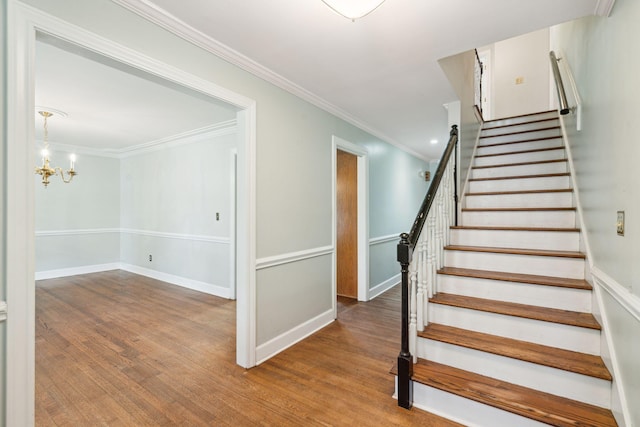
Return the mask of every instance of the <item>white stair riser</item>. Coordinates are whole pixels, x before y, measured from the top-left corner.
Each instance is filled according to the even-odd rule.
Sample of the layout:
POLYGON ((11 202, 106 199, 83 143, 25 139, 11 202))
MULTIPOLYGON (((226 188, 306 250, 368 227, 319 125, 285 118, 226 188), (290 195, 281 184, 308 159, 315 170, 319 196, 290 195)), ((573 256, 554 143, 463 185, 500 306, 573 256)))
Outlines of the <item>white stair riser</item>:
POLYGON ((502 153, 551 148, 564 148, 562 142, 562 138, 556 138, 554 139, 547 139, 510 144, 498 145, 479 145, 476 154, 479 155, 502 154, 502 153))
POLYGON ((539 138, 557 137, 561 136, 561 130, 553 128, 555 129, 541 130, 514 134, 510 134, 506 131, 507 134, 487 137, 480 137, 479 145, 486 145, 509 142, 523 141, 541 139, 539 138))
POLYGON ((505 281, 439 274, 437 278, 437 289, 441 292, 472 297, 531 305, 580 312, 592 312, 592 296, 590 290, 569 288, 526 283, 505 281))
POLYGON ((544 151, 529 152, 500 155, 493 155, 486 157, 475 157, 474 166, 490 166, 507 164, 553 160, 563 159, 566 157, 564 148, 544 151))
POLYGON ((529 274, 580 279, 584 279, 584 259, 574 258, 509 254, 451 250, 445 250, 444 266, 451 267, 496 271, 525 274, 529 274))
POLYGON ((453 229, 450 232, 450 244, 454 245, 469 246, 477 246, 530 249, 554 250, 567 251, 579 251, 580 237, 579 232, 534 231, 502 230, 453 229))
POLYGON ((521 227, 539 227, 562 228, 574 228, 576 223, 575 211, 569 211, 463 211, 461 217, 462 224, 465 226, 490 226, 521 227))
POLYGON ((512 124, 506 127, 494 127, 486 128, 482 130, 481 136, 490 136, 502 134, 507 133, 517 132, 532 131, 555 126, 559 126, 559 121, 557 118, 553 120, 539 121, 529 122, 517 124, 512 124))
POLYGON ((501 356, 433 340, 420 338, 418 343, 417 352, 418 357, 455 367, 461 369, 545 392, 602 407, 610 407, 610 397, 611 383, 608 381, 545 366, 501 356))
POLYGON ((496 127, 517 124, 542 120, 554 118, 558 119, 558 113, 554 111, 525 116, 514 117, 495 120, 490 121, 485 123, 486 128, 489 129, 496 127))
POLYGON ((429 322, 510 338, 599 356, 600 346, 600 331, 591 329, 535 320, 456 307, 430 303, 428 307, 428 316, 429 322))
POLYGON ((528 165, 504 166, 477 168, 472 168, 472 178, 477 179, 482 178, 505 177, 513 176, 534 175, 560 173, 564 173, 568 172, 567 163, 565 160, 560 162, 537 163, 528 165))
MULTIPOLYGON (((421 409, 454 421, 460 424, 472 427, 488 426, 495 427, 548 427, 548 424, 544 424, 525 417, 468 399, 416 382, 414 382, 414 406, 421 409)), ((397 397, 397 378, 396 381, 396 393, 393 397, 397 397)))
POLYGON ((521 178, 513 179, 482 180, 478 181, 473 180, 469 181, 469 185, 468 192, 472 193, 483 192, 516 191, 555 189, 562 189, 571 188, 570 176, 551 176, 549 177, 521 178))
POLYGON ((568 208, 574 206, 573 194, 570 192, 550 192, 548 193, 503 194, 489 195, 468 195, 465 199, 465 208, 518 208, 557 207, 568 208))

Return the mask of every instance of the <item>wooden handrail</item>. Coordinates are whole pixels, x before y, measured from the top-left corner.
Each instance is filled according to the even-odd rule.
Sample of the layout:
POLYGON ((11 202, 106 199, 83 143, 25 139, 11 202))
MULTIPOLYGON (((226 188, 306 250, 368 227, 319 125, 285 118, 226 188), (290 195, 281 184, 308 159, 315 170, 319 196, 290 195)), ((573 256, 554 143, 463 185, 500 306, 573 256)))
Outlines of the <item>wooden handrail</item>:
MULTIPOLYGON (((450 139, 441 158, 438 168, 417 215, 410 232, 401 234, 401 240, 397 247, 397 259, 401 266, 401 291, 402 295, 401 308, 401 348, 397 363, 398 371, 397 389, 398 405, 407 409, 411 408, 413 401, 413 391, 411 378, 413 373, 413 358, 410 351, 409 338, 409 268, 415 247, 421 233, 430 210, 432 206, 451 157, 456 148, 458 140, 458 126, 453 125, 450 134, 450 139)), ((454 167, 454 197, 456 208, 456 226, 457 224, 457 188, 456 167, 454 167)))

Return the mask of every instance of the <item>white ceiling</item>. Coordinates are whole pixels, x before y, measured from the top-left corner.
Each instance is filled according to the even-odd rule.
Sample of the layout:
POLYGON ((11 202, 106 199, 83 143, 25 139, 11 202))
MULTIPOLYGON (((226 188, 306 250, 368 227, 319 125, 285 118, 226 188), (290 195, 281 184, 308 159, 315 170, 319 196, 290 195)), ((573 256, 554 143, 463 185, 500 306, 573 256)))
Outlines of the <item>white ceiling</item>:
MULTIPOLYGON (((352 22, 334 13, 320 0, 195 0, 177 2, 173 0, 111 0, 135 11, 235 63, 329 110, 392 143, 403 146, 427 159, 438 158, 448 135, 446 111, 442 104, 454 101, 455 96, 437 62, 441 58, 593 13, 600 0, 388 0, 368 17, 352 22), (432 146, 428 141, 435 138, 442 142, 432 146)), ((36 104, 67 111, 68 118, 50 118, 50 141, 74 145, 118 148, 145 143, 236 117, 233 108, 151 78, 117 63, 43 35, 37 47, 36 104)))
MULTIPOLYGON (((235 119, 236 109, 226 104, 132 68, 47 35, 39 34, 36 44, 35 100, 36 110, 54 110, 53 116, 48 119, 49 142, 53 144, 77 146, 109 152, 149 143, 202 128, 208 128, 218 123, 235 119), (56 114, 55 110, 61 111, 67 115, 56 114)), ((36 113, 36 138, 39 142, 43 136, 43 118, 36 113)))
MULTIPOLYGON (((427 142, 434 137, 442 141, 448 139, 447 118, 443 105, 456 99, 454 94, 437 63, 438 59, 593 13, 600 0, 388 0, 370 15, 353 22, 334 13, 320 0, 193 0, 178 2, 174 0, 112 0, 184 35, 246 68, 264 67, 287 80, 286 87, 296 86, 312 94, 303 95, 320 105, 330 104, 333 109, 392 143, 404 145, 428 158, 438 158, 444 144, 433 146, 427 142)), ((262 73, 264 77, 276 82, 268 73, 262 73)))

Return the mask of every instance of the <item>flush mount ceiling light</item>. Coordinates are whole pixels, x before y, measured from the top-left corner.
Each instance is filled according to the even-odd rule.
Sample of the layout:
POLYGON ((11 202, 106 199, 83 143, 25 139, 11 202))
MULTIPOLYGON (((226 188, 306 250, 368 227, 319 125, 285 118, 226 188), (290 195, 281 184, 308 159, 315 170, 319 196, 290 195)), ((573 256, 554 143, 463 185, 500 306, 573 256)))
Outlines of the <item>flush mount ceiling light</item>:
POLYGON ((431 139, 430 142, 432 144, 437 144, 438 142, 438 140, 436 139, 431 139))
POLYGON ((322 0, 327 6, 335 12, 353 21, 368 15, 384 3, 385 0, 322 0))

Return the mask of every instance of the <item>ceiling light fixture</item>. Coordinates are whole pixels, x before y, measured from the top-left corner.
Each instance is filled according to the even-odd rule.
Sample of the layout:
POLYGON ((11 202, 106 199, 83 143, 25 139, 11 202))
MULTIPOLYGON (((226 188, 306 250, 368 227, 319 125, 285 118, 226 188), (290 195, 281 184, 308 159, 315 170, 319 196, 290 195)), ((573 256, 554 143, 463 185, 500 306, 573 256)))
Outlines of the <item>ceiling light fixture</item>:
POLYGON ((437 139, 434 139, 430 140, 430 143, 433 144, 437 144, 438 142, 438 140, 437 139))
POLYGON ((353 21, 368 15, 382 5, 385 0, 322 0, 330 9, 344 17, 353 21))
POLYGON ((74 171, 74 165, 76 158, 75 154, 70 154, 70 169, 66 171, 68 178, 65 178, 65 172, 59 167, 52 168, 50 165, 48 135, 48 128, 47 119, 53 115, 53 113, 48 111, 38 111, 40 115, 42 115, 44 119, 44 135, 43 139, 44 143, 44 148, 41 152, 42 156, 42 167, 35 167, 35 173, 42 176, 42 183, 46 188, 49 183, 49 177, 58 174, 65 183, 70 183, 73 178, 78 173, 74 171))

